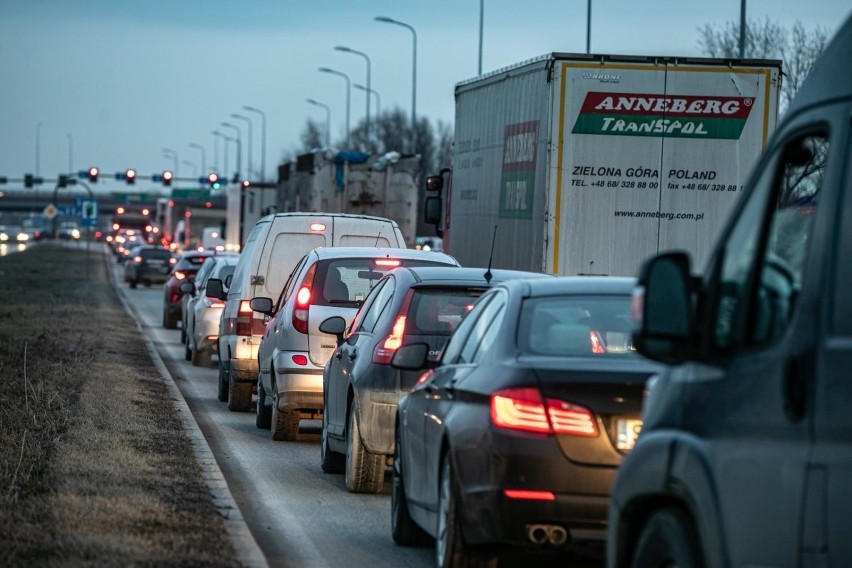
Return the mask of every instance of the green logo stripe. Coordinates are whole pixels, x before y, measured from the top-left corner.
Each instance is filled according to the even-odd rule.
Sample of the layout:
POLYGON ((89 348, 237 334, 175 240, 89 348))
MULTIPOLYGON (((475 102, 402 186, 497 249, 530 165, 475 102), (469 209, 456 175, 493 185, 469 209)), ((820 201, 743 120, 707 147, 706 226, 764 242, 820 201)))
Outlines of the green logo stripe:
POLYGON ((739 139, 742 133, 747 119, 695 117, 673 117, 669 118, 637 115, 580 114, 571 133, 587 134, 686 138, 711 139, 739 139))
POLYGON ((535 171, 504 171, 501 179, 500 200, 498 211, 498 218, 531 219, 533 212, 535 181, 535 171))

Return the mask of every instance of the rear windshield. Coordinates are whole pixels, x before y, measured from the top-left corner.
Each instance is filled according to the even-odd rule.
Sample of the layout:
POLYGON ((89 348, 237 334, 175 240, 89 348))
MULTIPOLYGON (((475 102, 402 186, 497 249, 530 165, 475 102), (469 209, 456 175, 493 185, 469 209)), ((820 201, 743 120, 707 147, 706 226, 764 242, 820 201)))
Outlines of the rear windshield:
POLYGON ((471 310, 476 299, 484 292, 485 288, 415 288, 407 314, 405 331, 406 335, 449 336, 458 325, 466 313, 471 310))
POLYGON ((165 249, 142 249, 140 252, 140 256, 144 259, 157 259, 168 260, 171 258, 171 254, 169 250, 165 249))
POLYGON ((364 258, 345 258, 318 262, 314 289, 321 292, 312 296, 314 304, 321 305, 360 306, 375 284, 388 272, 399 266, 425 266, 446 265, 442 263, 419 260, 397 260, 398 264, 384 266, 379 263, 386 259, 364 258))
POLYGON ((631 339, 632 321, 630 317, 630 295, 618 296, 556 296, 528 299, 523 302, 517 341, 520 351, 524 353, 563 356, 623 357, 637 357, 631 339))
POLYGON ((183 270, 193 270, 198 271, 205 260, 206 260, 207 256, 193 256, 189 257, 185 256, 180 259, 180 260, 176 268, 183 270))

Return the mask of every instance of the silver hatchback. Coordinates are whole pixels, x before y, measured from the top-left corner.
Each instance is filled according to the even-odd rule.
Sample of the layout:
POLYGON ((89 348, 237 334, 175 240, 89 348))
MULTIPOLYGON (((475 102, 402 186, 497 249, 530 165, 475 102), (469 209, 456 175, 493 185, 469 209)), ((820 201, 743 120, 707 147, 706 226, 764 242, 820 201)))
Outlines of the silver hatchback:
POLYGON ((276 302, 269 298, 259 297, 251 300, 251 308, 270 317, 258 350, 258 396, 256 425, 260 428, 270 428, 274 440, 295 440, 301 419, 320 419, 323 408, 323 368, 336 349, 337 337, 319 331, 320 323, 332 316, 340 316, 349 324, 373 286, 389 271, 399 266, 459 265, 455 259, 442 253, 392 248, 354 247, 314 248, 298 262, 276 302))

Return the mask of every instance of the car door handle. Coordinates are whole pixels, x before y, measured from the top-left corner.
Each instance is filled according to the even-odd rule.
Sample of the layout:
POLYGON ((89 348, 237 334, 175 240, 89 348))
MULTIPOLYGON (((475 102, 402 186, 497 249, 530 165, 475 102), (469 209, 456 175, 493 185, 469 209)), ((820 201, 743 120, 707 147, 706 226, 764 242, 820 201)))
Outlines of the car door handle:
POLYGON ((334 355, 337 360, 340 360, 342 356, 342 351, 338 349, 334 355))

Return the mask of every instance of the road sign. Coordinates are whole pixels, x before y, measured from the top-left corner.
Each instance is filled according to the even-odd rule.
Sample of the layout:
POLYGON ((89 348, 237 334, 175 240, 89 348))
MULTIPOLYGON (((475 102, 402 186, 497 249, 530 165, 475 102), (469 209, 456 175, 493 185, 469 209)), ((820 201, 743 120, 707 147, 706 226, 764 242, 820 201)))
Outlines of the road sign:
POLYGON ((77 210, 81 220, 81 225, 85 227, 96 227, 98 222, 98 202, 95 200, 87 200, 80 198, 76 199, 77 210))
POLYGON ((172 189, 172 199, 175 201, 192 201, 196 200, 201 201, 209 201, 210 199, 211 193, 209 189, 172 189))
POLYGON ((52 219, 59 213, 56 207, 51 203, 44 208, 43 213, 47 218, 52 219))

